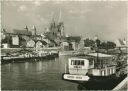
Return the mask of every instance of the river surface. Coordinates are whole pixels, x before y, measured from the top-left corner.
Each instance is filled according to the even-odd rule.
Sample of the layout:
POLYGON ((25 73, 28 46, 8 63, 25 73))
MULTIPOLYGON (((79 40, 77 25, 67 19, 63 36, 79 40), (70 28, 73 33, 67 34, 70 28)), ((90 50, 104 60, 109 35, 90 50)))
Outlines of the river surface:
POLYGON ((77 90, 77 88, 78 84, 77 84, 62 80, 62 73, 64 73, 65 67, 65 63, 68 62, 68 56, 59 56, 61 57, 51 60, 43 60, 36 62, 32 62, 18 63, 14 63, 2 64, 1 67, 1 88, 4 90, 77 90))

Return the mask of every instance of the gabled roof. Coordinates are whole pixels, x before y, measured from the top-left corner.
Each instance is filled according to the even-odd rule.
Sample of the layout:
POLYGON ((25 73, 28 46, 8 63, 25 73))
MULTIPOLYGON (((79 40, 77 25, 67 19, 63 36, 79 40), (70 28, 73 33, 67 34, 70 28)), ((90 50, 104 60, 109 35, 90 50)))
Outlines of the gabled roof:
POLYGON ((27 29, 18 30, 20 29, 13 29, 13 33, 15 34, 19 34, 28 35, 32 35, 32 32, 30 31, 25 30, 27 29))
POLYGON ((47 42, 46 42, 42 40, 38 40, 37 42, 41 42, 43 45, 47 45, 47 42))
POLYGON ((70 42, 68 41, 73 42, 80 42, 81 38, 80 36, 69 36, 64 38, 63 37, 64 41, 70 42))

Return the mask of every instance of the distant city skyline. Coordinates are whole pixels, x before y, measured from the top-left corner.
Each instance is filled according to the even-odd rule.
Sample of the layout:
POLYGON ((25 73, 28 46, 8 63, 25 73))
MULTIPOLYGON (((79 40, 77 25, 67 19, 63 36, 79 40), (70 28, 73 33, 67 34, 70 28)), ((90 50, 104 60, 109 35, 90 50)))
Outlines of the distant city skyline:
POLYGON ((126 3, 124 2, 102 2, 94 1, 96 2, 79 1, 81 2, 75 1, 76 2, 66 1, 62 2, 56 1, 39 1, 35 0, 37 1, 3 1, 2 4, 2 27, 7 29, 9 31, 13 29, 22 29, 27 25, 30 30, 35 25, 39 34, 44 32, 46 27, 48 27, 53 17, 57 23, 58 22, 60 21, 64 22, 65 32, 67 34, 72 35, 76 35, 86 37, 94 38, 96 34, 100 39, 105 40, 113 40, 113 41, 119 38, 126 38, 127 34, 126 35, 127 29, 127 17, 126 13, 127 13, 126 7, 126 3))

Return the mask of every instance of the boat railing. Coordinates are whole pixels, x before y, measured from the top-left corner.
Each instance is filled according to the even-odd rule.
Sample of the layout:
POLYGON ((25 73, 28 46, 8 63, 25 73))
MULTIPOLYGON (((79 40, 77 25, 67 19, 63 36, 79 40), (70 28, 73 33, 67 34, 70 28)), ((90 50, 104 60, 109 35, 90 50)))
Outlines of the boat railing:
POLYGON ((69 69, 67 64, 65 64, 65 71, 64 69, 65 73, 69 73, 69 69))
POLYGON ((116 65, 112 64, 114 65, 99 65, 93 68, 100 69, 108 68, 112 67, 116 67, 116 65))

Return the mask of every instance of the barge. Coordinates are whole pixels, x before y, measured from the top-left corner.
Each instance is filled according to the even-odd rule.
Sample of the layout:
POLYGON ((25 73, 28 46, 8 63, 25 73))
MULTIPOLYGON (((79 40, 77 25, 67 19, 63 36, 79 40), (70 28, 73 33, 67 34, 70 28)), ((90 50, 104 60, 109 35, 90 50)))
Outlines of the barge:
POLYGON ((36 61, 44 59, 52 59, 58 57, 58 53, 36 53, 38 54, 26 53, 25 54, 21 53, 23 54, 9 55, 5 55, 1 56, 1 63, 6 63, 17 62, 21 62, 32 61, 36 61))

